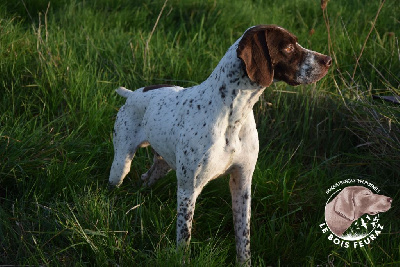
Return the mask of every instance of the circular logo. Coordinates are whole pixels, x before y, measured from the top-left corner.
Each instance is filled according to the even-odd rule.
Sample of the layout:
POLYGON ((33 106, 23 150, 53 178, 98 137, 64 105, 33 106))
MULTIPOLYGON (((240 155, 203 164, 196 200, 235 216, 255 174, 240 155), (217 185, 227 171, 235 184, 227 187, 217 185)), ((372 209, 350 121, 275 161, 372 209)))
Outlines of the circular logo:
POLYGON ((378 194, 380 190, 373 184, 367 181, 360 179, 348 179, 339 182, 330 187, 326 192, 328 196, 325 206, 325 223, 319 225, 324 234, 329 232, 328 239, 335 244, 346 248, 351 247, 361 247, 371 242, 379 236, 384 227, 380 223, 379 214, 390 209, 393 198, 378 194))

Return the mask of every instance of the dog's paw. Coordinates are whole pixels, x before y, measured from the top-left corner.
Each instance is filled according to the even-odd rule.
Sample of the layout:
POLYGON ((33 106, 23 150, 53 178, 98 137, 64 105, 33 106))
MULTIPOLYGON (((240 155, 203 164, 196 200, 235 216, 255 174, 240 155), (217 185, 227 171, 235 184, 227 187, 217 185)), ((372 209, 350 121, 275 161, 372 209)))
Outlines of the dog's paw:
POLYGON ((109 180, 108 183, 108 189, 111 190, 118 188, 119 188, 122 183, 122 181, 117 182, 109 180))
POLYGON ((141 180, 143 181, 142 186, 145 187, 150 187, 151 185, 150 180, 150 176, 149 172, 147 172, 141 175, 141 180))
POLYGON ((113 184, 109 182, 108 185, 108 190, 111 191, 119 187, 118 185, 113 184))
POLYGON ((144 182, 148 180, 149 179, 149 175, 148 172, 145 173, 141 175, 141 180, 144 182))

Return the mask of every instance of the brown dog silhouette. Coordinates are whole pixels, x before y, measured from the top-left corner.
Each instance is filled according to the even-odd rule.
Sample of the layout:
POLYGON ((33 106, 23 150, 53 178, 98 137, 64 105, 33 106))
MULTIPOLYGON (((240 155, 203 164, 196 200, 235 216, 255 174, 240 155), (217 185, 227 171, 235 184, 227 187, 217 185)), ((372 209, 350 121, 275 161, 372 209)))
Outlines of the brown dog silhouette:
POLYGON ((375 194, 365 187, 361 186, 350 186, 345 188, 330 202, 325 206, 325 220, 328 226, 333 233, 340 237, 351 225, 355 221, 364 214, 374 215, 381 212, 385 212, 391 208, 392 198, 382 195, 375 194))

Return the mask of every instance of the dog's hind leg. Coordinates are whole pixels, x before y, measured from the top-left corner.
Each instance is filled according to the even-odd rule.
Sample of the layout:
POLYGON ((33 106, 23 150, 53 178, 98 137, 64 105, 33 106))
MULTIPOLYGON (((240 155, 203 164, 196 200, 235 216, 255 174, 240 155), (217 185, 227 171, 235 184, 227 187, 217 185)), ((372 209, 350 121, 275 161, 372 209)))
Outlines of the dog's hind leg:
POLYGON ((114 150, 114 160, 110 170, 109 183, 110 186, 118 186, 122 183, 125 176, 129 173, 132 160, 138 147, 145 147, 148 143, 141 138, 141 122, 140 118, 136 118, 134 110, 129 106, 125 105, 119 110, 114 128, 113 138, 114 150))
POLYGON ((154 155, 153 160, 153 164, 149 170, 144 174, 141 177, 141 178, 146 186, 151 186, 158 180, 166 175, 171 169, 167 162, 155 151, 153 150, 154 155))

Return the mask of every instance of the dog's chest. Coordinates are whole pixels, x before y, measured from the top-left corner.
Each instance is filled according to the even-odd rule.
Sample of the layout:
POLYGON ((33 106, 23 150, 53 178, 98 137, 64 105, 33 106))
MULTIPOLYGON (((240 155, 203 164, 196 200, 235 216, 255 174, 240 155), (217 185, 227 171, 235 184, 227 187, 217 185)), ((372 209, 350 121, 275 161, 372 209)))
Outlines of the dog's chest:
POLYGON ((176 158, 179 153, 188 158, 200 159, 210 150, 216 151, 212 153, 216 160, 234 159, 234 154, 240 153, 243 145, 243 133, 256 131, 254 123, 245 123, 249 112, 252 112, 252 101, 244 100, 243 96, 237 97, 238 101, 234 101, 234 98, 230 98, 231 103, 224 103, 222 99, 214 96, 205 94, 201 97, 192 96, 198 88, 189 88, 175 93, 163 94, 162 89, 154 95, 144 118, 146 131, 146 138, 154 149, 167 161, 172 168, 176 168, 176 158))

